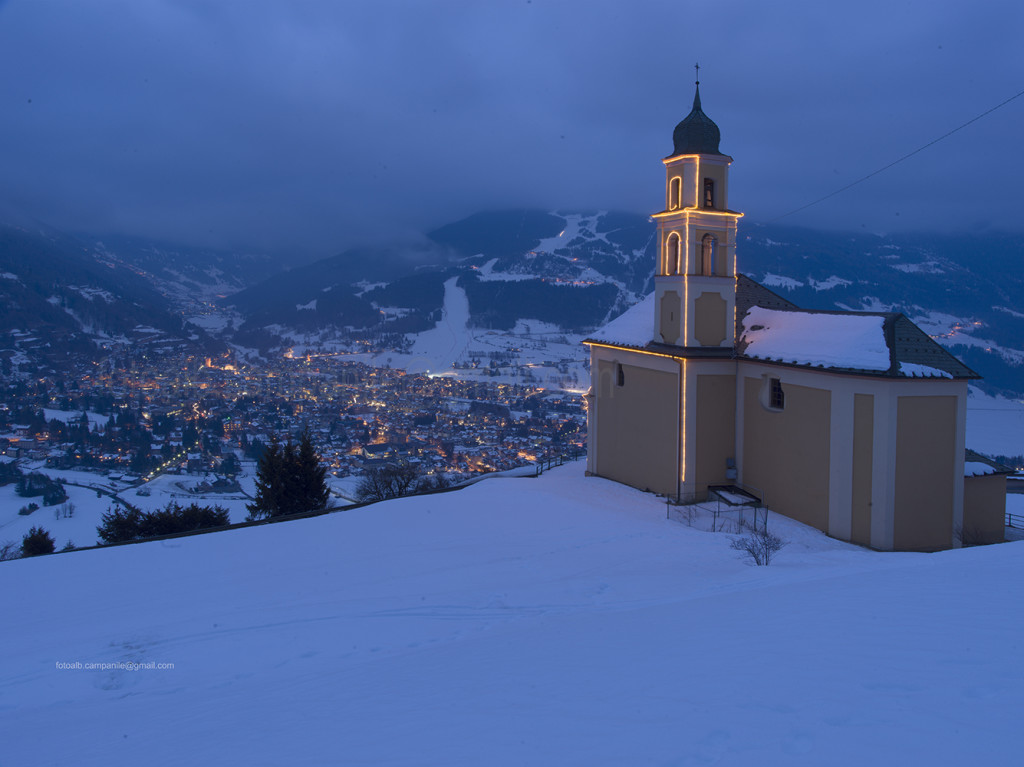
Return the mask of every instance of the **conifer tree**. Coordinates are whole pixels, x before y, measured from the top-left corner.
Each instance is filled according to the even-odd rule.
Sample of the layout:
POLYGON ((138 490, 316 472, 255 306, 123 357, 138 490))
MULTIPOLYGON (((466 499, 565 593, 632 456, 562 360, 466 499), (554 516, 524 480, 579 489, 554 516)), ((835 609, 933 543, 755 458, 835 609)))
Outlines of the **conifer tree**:
POLYGON ((253 502, 247 505, 249 519, 254 520, 281 514, 280 507, 280 498, 283 481, 283 457, 279 442, 275 438, 264 450, 259 461, 256 480, 256 492, 253 502))
POLYGON ((320 460, 313 445, 311 437, 308 430, 303 433, 296 456, 296 473, 297 477, 295 493, 296 511, 307 511, 324 509, 328 504, 330 495, 325 481, 326 469, 320 464, 320 460))
POLYGON ((29 532, 23 538, 21 548, 22 557, 27 557, 53 553, 55 549, 55 542, 49 532, 40 527, 32 527, 29 532))
POLYGON ((325 470, 321 465, 310 436, 307 431, 302 437, 298 449, 290 441, 282 448, 275 439, 264 452, 258 466, 256 484, 256 495, 252 503, 248 504, 249 519, 253 520, 325 509, 329 500, 329 493, 325 479, 325 470))
POLYGON ((290 439, 281 452, 281 481, 278 496, 278 515, 291 514, 300 511, 297 504, 297 495, 302 480, 298 475, 298 463, 295 448, 290 439))

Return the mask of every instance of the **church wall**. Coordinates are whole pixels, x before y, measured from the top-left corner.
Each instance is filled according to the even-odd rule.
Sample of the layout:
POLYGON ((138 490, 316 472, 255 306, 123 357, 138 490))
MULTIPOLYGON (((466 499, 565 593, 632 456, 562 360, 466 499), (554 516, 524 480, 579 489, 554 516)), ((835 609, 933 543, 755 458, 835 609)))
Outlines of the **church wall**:
MULTIPOLYGON (((883 550, 901 549, 922 550, 927 547, 907 538, 896 539, 897 483, 906 498, 913 498, 918 484, 929 483, 931 496, 952 511, 944 514, 941 520, 930 519, 932 538, 950 538, 954 527, 962 522, 964 494, 963 464, 966 382, 943 379, 898 379, 791 368, 749 361, 740 363, 739 398, 744 405, 737 415, 738 466, 741 483, 758 486, 752 478, 763 472, 762 454, 747 449, 757 438, 754 430, 761 427, 759 419, 747 424, 749 411, 748 401, 753 400, 764 410, 765 378, 780 378, 788 411, 793 401, 789 394, 797 385, 830 392, 828 464, 820 467, 829 474, 827 525, 821 528, 831 536, 883 550), (899 423, 900 404, 911 399, 926 402, 937 398, 948 400, 942 428, 934 428, 930 415, 928 429, 899 423), (917 466, 905 456, 919 442, 943 445, 953 455, 935 483, 921 472, 932 468, 917 466), (898 463, 901 431, 905 458, 898 463)), ((770 495, 767 500, 775 510, 806 521, 770 495)), ((917 522, 907 517, 906 505, 902 522, 911 530, 917 522)))
POLYGON ((1002 475, 989 475, 985 476, 966 477, 964 483, 964 506, 963 539, 965 544, 996 543, 1005 541, 1006 476, 1002 475))
POLYGON ((659 315, 659 332, 663 341, 669 344, 676 344, 680 337, 682 301, 679 293, 674 291, 666 291, 659 298, 657 308, 659 315))
POLYGON ((874 436, 874 396, 869 394, 854 394, 854 401, 851 517, 850 541, 865 546, 871 545, 872 499, 872 467, 874 436))
POLYGON ((708 291, 700 294, 694 301, 694 337, 701 346, 719 346, 726 342, 729 338, 727 323, 727 315, 728 305, 725 299, 717 292, 708 291))
POLYGON ((735 458, 735 429, 736 375, 706 375, 696 374, 696 394, 698 405, 696 409, 696 441, 698 448, 695 462, 696 492, 701 499, 705 496, 708 485, 719 484, 731 484, 734 480, 726 479, 727 459, 735 458))
POLYGON ((680 464, 678 450, 679 412, 679 381, 678 368, 672 361, 625 352, 616 359, 598 359, 596 367, 595 408, 596 455, 591 472, 644 490, 673 495, 677 494, 680 464), (622 374, 620 386, 619 370, 622 374))
POLYGON ((893 527, 893 548, 898 550, 931 551, 952 547, 957 471, 962 478, 962 462, 957 462, 957 398, 952 396, 898 396, 893 527))
POLYGON ((743 484, 760 490, 769 507, 823 531, 828 529, 830 466, 831 391, 784 383, 785 407, 778 411, 769 409, 766 389, 770 377, 758 378, 746 376, 744 380, 743 419, 743 484))
POLYGON ((686 281, 685 307, 689 314, 684 323, 687 346, 733 346, 734 340, 735 282, 733 278, 726 278, 699 276, 687 276, 686 281), (715 301, 708 293, 721 297, 722 302, 715 301))

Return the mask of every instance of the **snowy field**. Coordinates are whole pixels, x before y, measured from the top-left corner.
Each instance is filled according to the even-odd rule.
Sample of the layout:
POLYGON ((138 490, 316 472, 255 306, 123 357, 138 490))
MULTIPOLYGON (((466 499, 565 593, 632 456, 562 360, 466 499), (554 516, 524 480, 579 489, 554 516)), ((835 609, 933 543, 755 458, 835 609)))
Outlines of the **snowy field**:
POLYGON ((967 405, 967 447, 976 451, 991 455, 1004 455, 1009 456, 1024 455, 1024 404, 1018 401, 987 395, 975 387, 970 387, 967 405))
MULTIPOLYGON (((255 462, 243 461, 241 474, 237 478, 241 491, 221 493, 196 492, 196 486, 205 481, 213 482, 215 475, 185 475, 163 474, 138 487, 133 487, 124 482, 115 482, 97 473, 47 469, 40 466, 26 468, 65 480, 65 489, 71 509, 63 504, 47 507, 41 505, 41 498, 22 498, 17 495, 13 484, 0 487, 0 544, 8 542, 19 543, 32 527, 43 527, 52 535, 59 550, 69 542, 79 547, 100 544, 96 529, 101 522, 103 514, 115 505, 110 493, 116 491, 121 499, 145 511, 161 509, 174 502, 185 505, 195 502, 201 505, 221 506, 227 509, 232 523, 245 522, 248 514, 247 506, 255 492, 255 462), (40 505, 39 509, 26 516, 17 512, 33 501, 40 505)), ((354 502, 358 477, 334 478, 328 474, 327 480, 335 502, 342 504, 354 502)))
POLYGON ((665 520, 665 507, 652 496, 584 474, 578 462, 533 479, 494 479, 455 493, 400 500, 322 517, 245 530, 0 563, 0 609, 8 625, 0 661, 0 761, 13 764, 492 765, 724 765, 1017 764, 1024 674, 1014 659, 1021 646, 1024 544, 1015 543, 929 555, 876 553, 838 542, 778 516, 770 524, 790 543, 768 569, 746 565, 729 546, 730 537, 665 520))
MULTIPOLYGON (((109 492, 119 491, 122 498, 144 510, 162 508, 171 502, 220 505, 228 509, 232 522, 243 522, 247 515, 246 505, 254 492, 254 463, 245 461, 239 480, 243 493, 205 494, 190 492, 204 477, 196 476, 161 475, 141 488, 129 488, 125 482, 113 482, 100 475, 83 471, 61 471, 46 469, 40 465, 27 467, 67 481, 66 490, 74 509, 72 516, 61 515, 58 507, 43 507, 29 515, 19 515, 18 510, 33 500, 17 497, 13 484, 0 488, 0 544, 7 542, 18 543, 32 526, 41 526, 52 534, 59 549, 70 542, 77 546, 86 546, 98 543, 96 527, 112 503, 109 492), (139 494, 139 489, 149 492, 148 496, 139 494)), ((967 447, 987 454, 1024 455, 1024 405, 1015 401, 991 397, 972 387, 968 400, 967 447)), ((335 500, 342 504, 354 500, 358 477, 328 478, 335 500)), ((1024 497, 1010 495, 1007 504, 1007 511, 1024 516, 1024 506, 1018 508, 1015 504, 1024 497)))

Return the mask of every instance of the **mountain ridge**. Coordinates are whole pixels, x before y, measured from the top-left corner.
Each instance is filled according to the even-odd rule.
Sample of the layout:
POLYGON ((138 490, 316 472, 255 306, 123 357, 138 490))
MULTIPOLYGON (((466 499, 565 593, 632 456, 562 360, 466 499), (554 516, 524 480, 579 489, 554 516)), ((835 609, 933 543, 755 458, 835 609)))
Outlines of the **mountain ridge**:
MULTIPOLYGON (((163 331, 184 338, 203 335, 196 326, 248 353, 279 354, 298 343, 310 349, 401 351, 445 321, 446 284, 463 293, 468 306, 467 328, 501 341, 506 351, 545 341, 535 331, 564 336, 571 344, 637 302, 652 289, 656 230, 647 216, 622 211, 485 210, 426 232, 417 240, 357 248, 284 270, 272 256, 211 251, 132 238, 77 236, 3 228, 9 246, 12 231, 62 255, 63 261, 38 259, 32 270, 0 255, 1 285, 11 307, 0 331, 16 331, 21 317, 37 317, 36 329, 59 335, 62 345, 103 343, 103 333, 88 333, 92 314, 113 314, 97 296, 125 299, 115 336, 143 318, 145 306, 163 331), (14 295, 34 279, 34 299, 14 295), (49 293, 48 281, 72 287, 49 293), (521 331, 524 320, 534 331, 525 338, 521 331)), ((986 379, 982 386, 991 392, 1024 396, 1024 309, 1015 298, 1024 294, 1024 275, 1018 267, 1024 248, 1023 235, 995 232, 961 235, 827 232, 773 224, 741 223, 737 240, 738 269, 804 309, 901 311, 986 379)), ((584 353, 559 352, 563 360, 579 364, 584 353)))

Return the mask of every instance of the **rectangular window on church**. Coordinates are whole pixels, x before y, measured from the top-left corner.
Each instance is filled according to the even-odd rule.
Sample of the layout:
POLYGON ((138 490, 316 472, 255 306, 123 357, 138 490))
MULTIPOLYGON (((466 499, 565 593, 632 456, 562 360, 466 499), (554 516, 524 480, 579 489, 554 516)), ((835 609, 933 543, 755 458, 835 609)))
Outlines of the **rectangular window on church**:
POLYGON ((621 364, 616 364, 616 385, 620 387, 624 386, 625 381, 624 372, 623 368, 621 364))
POLYGON ((780 379, 776 378, 770 378, 769 401, 769 407, 776 410, 783 410, 785 406, 785 396, 780 379))

